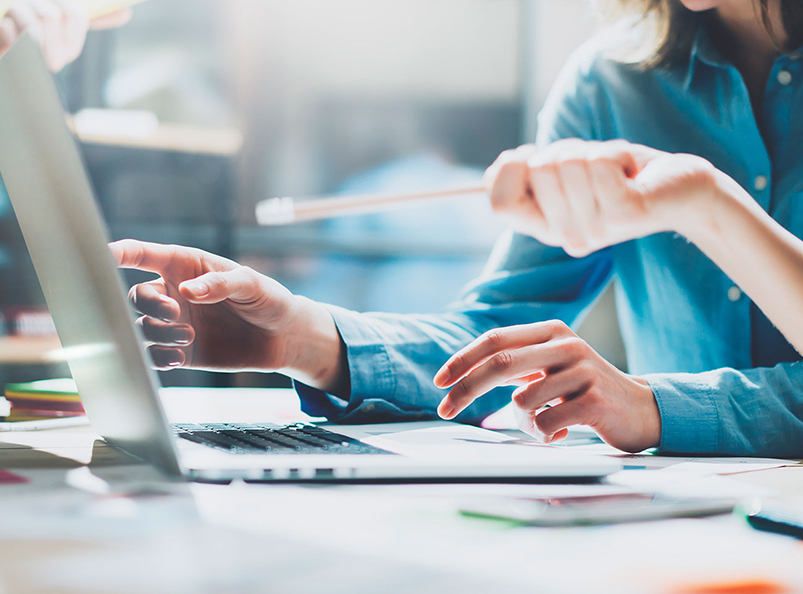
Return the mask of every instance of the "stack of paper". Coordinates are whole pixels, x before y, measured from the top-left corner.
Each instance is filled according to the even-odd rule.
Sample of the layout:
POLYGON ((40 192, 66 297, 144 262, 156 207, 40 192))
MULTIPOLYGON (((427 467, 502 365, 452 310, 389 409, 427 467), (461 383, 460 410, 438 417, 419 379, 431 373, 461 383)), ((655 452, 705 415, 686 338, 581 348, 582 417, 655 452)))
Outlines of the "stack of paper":
POLYGON ((33 421, 45 419, 83 416, 85 414, 74 381, 70 379, 54 379, 27 383, 10 384, 6 386, 5 396, 10 405, 10 412, 4 420, 8 422, 23 421, 33 421))

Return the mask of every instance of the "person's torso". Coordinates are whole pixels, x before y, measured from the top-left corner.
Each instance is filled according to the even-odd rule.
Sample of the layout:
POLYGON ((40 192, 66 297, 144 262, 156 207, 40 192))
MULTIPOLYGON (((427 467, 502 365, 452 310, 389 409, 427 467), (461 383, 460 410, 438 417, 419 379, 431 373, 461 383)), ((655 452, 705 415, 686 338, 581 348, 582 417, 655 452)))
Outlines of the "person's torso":
MULTIPOLYGON (((754 114, 745 84, 739 72, 707 48, 692 58, 691 66, 667 71, 646 71, 601 59, 595 65, 602 101, 597 100, 594 113, 599 140, 621 138, 670 152, 698 154, 735 179, 781 224, 803 239, 803 119, 797 116, 803 111, 803 58, 785 55, 776 61, 768 83, 761 113, 754 114)), ((631 369, 634 373, 683 371, 694 372, 724 367, 747 368, 798 359, 798 355, 734 283, 694 246, 676 234, 664 233, 613 247, 614 268, 619 284, 619 311, 631 369)))

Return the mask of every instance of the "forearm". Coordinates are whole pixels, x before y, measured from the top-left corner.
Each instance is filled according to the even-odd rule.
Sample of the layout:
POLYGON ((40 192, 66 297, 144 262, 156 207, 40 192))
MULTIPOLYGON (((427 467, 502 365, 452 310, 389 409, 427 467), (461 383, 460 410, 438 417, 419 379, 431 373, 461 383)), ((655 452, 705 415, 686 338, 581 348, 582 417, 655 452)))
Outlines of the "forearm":
POLYGON ((762 310, 779 329, 796 349, 803 351, 803 242, 775 221, 730 177, 716 172, 713 193, 699 203, 703 211, 687 218, 696 222, 676 230, 682 233, 716 263, 762 310))

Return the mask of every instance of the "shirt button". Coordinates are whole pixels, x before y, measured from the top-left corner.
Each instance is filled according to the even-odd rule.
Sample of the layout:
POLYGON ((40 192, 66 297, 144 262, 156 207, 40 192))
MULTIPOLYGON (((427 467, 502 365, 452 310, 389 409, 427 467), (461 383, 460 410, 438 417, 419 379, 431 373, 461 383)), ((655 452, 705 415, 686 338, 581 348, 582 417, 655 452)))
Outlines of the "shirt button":
POLYGON ((768 185, 768 178, 763 175, 758 175, 754 180, 754 188, 758 191, 762 191, 766 189, 768 185))
POLYGON ((792 73, 787 70, 780 70, 777 76, 778 81, 781 85, 785 86, 789 85, 792 81, 792 73))
POLYGON ((742 292, 740 288, 736 286, 733 286, 728 289, 728 299, 732 302, 736 302, 740 300, 742 296, 742 292))

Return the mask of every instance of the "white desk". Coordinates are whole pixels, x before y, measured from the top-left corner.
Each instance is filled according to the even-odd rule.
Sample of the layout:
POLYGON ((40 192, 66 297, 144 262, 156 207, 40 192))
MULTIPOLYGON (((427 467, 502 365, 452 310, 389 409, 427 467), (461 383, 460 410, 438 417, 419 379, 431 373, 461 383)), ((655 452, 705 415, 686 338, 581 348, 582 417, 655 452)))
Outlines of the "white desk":
MULTIPOLYGON (((755 532, 737 517, 671 521, 593 528, 543 529, 517 527, 502 522, 465 518, 455 512, 456 501, 473 493, 537 488, 516 486, 398 486, 310 487, 233 484, 220 486, 167 482, 150 469, 97 442, 89 428, 0 435, 0 466, 28 479, 28 484, 0 485, 0 592, 102 592, 106 594, 136 592, 316 592, 356 594, 410 592, 583 592, 648 593, 709 592, 746 594, 803 591, 803 544, 791 539, 755 532)), ((278 410, 291 417, 299 411, 290 391, 228 390, 191 395, 185 390, 167 391, 164 402, 171 420, 258 420, 278 410)), ((803 467, 764 470, 718 480, 765 490, 772 496, 803 507, 803 467)))

